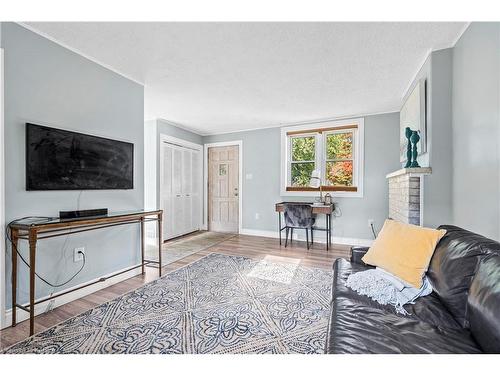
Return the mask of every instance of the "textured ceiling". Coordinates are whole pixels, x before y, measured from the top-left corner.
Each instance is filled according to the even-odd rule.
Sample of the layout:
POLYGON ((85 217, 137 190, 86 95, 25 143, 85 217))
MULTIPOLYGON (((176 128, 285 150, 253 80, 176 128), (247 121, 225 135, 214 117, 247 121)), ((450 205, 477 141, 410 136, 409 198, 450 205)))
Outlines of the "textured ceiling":
POLYGON ((119 23, 107 22, 73 23, 52 22, 48 23, 23 23, 28 27, 112 69, 145 85, 145 119, 163 118, 203 134, 267 127, 297 122, 354 115, 396 111, 400 109, 402 96, 430 50, 452 47, 467 24, 461 23, 233 23, 119 23))

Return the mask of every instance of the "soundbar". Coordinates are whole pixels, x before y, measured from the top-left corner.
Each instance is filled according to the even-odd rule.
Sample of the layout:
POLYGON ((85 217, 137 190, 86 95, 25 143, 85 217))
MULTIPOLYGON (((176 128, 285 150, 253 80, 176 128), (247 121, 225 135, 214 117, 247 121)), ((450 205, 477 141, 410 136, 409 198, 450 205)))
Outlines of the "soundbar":
POLYGON ((100 209, 76 210, 74 211, 60 211, 59 214, 59 218, 62 219, 73 219, 89 217, 100 216, 105 216, 109 213, 107 208, 102 208, 100 209))

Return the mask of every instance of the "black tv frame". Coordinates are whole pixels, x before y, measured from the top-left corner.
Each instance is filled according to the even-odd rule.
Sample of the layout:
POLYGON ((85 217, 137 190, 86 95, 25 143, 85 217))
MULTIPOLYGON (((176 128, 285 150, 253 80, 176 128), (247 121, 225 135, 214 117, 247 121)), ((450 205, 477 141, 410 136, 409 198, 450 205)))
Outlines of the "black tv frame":
POLYGON ((27 122, 25 125, 25 181, 26 191, 68 191, 91 190, 134 190, 134 144, 132 143, 104 137, 97 136, 49 126, 41 125, 27 122), (120 188, 76 187, 54 188, 42 188, 44 189, 35 188, 29 185, 28 172, 29 165, 28 160, 29 144, 30 140, 29 137, 28 126, 34 126, 45 129, 51 130, 55 130, 78 135, 82 135, 86 137, 126 144, 131 146, 131 156, 132 160, 131 169, 131 186, 126 188, 120 188))

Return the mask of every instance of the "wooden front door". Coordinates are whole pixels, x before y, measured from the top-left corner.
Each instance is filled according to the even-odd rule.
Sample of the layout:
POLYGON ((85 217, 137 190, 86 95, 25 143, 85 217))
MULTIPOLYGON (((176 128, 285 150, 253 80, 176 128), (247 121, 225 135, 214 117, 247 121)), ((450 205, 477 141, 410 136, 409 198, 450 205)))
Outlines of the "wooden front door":
POLYGON ((208 211, 209 215, 208 220, 208 229, 211 231, 237 233, 239 220, 239 154, 239 146, 225 146, 223 147, 213 147, 209 148, 208 157, 208 211))

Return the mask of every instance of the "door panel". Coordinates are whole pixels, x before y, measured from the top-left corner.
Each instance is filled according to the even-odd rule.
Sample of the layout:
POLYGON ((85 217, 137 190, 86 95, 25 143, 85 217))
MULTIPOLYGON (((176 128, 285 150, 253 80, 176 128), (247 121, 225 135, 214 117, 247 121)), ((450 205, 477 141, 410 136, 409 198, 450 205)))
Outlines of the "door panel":
MULTIPOLYGON (((161 159, 162 163, 160 171, 160 179, 161 183, 160 196, 160 201, 161 209, 166 213, 172 212, 172 164, 173 152, 172 148, 168 147, 162 147, 161 152, 161 159)), ((164 215, 163 225, 163 234, 164 238, 168 238, 173 235, 172 220, 172 215, 164 215)))
POLYGON ((239 215, 239 169, 238 150, 239 146, 229 146, 225 147, 214 147, 209 149, 209 158, 208 162, 209 166, 209 182, 208 191, 209 218, 208 222, 209 226, 209 230, 225 232, 238 232, 239 215))
POLYGON ((196 231, 201 227, 202 201, 201 186, 202 188, 202 174, 201 151, 192 151, 192 193, 191 191, 192 199, 192 205, 191 209, 192 217, 192 226, 196 231))
POLYGON ((194 231, 199 230, 201 225, 201 190, 202 182, 201 151, 166 143, 162 143, 160 173, 160 206, 164 210, 163 233, 163 237, 167 239, 179 236, 194 231))
POLYGON ((182 150, 177 147, 173 147, 173 162, 172 167, 173 171, 172 178, 172 193, 175 195, 182 195, 182 169, 183 165, 182 150))
POLYGON ((191 157, 192 151, 188 149, 184 149, 182 152, 182 183, 181 188, 183 196, 190 196, 192 188, 192 170, 191 157))

